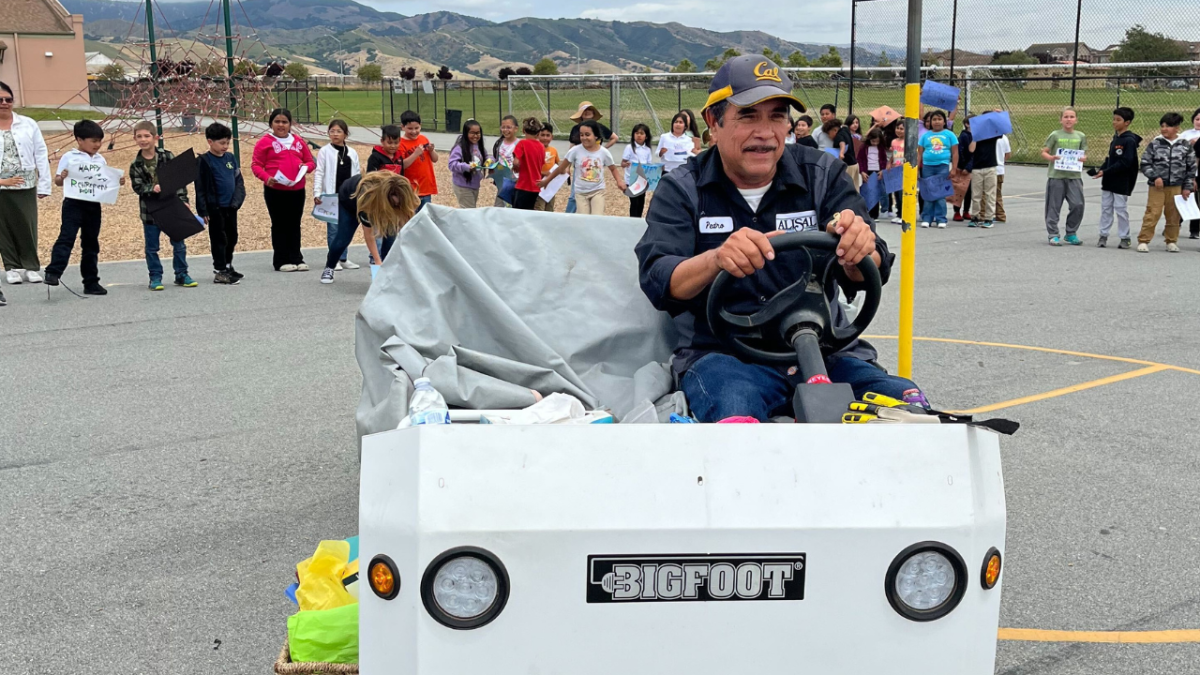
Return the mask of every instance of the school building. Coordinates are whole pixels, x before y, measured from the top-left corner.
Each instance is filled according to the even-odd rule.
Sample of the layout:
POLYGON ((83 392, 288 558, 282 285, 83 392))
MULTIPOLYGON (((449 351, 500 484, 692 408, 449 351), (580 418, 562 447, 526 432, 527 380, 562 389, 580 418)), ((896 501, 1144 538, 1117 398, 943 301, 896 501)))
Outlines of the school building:
POLYGON ((82 15, 71 15, 58 0, 0 0, 0 79, 13 89, 17 107, 35 106, 52 107, 68 104, 89 104, 82 15))

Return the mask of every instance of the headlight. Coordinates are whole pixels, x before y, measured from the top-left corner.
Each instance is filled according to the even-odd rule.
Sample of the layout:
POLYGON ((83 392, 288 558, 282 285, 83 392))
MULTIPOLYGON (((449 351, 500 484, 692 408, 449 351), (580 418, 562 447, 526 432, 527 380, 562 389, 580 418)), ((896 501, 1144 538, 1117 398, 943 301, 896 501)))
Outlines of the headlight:
POLYGON ((480 627, 494 620, 503 609, 508 599, 509 583, 506 570, 495 555, 483 549, 472 547, 460 547, 446 551, 433 560, 427 568, 423 577, 421 590, 423 603, 433 618, 444 625, 457 629, 468 629, 480 627))
POLYGON ((961 556, 949 546, 936 542, 923 542, 906 548, 893 560, 885 578, 885 593, 890 603, 897 612, 906 618, 916 621, 931 621, 942 617, 951 612, 961 600, 965 592, 966 572, 961 556))

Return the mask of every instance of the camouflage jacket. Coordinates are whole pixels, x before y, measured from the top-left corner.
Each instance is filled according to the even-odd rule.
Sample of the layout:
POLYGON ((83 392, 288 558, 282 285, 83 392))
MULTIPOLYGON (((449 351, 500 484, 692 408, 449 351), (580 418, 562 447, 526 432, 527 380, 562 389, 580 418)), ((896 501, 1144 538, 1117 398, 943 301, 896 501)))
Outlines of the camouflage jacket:
MULTIPOLYGON (((153 168, 142 156, 140 152, 136 155, 129 172, 129 181, 134 192, 139 195, 139 204, 140 216, 143 224, 153 224, 147 212, 147 200, 161 198, 163 195, 157 195, 152 191, 157 183, 157 166, 174 159, 173 153, 164 149, 156 149, 157 158, 153 168)), ((176 193, 179 199, 186 203, 188 202, 188 194, 185 187, 176 193)))
POLYGON ((1165 186, 1180 186, 1185 190, 1190 191, 1194 189, 1197 166, 1195 151, 1190 142, 1177 138, 1173 143, 1161 136, 1157 136, 1148 146, 1143 154, 1141 162, 1141 172, 1148 178, 1149 184, 1153 185, 1156 179, 1161 178, 1165 186))

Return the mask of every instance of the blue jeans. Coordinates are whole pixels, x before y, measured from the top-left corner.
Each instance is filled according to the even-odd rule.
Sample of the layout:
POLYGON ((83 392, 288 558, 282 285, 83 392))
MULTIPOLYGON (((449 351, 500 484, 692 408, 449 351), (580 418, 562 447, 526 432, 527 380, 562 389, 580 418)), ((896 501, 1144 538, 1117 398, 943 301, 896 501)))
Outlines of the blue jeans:
MULTIPOLYGON (((356 216, 339 201, 339 219, 335 231, 335 236, 330 242, 326 263, 326 267, 331 269, 337 266, 338 260, 346 260, 346 251, 360 225, 356 216)), ((389 237, 376 237, 376 243, 381 259, 385 259, 395 240, 395 236, 389 237)))
POLYGON ((577 207, 575 191, 575 181, 571 180, 571 188, 565 209, 565 213, 573 214, 577 212, 577 207))
MULTIPOLYGON (((681 379, 681 386, 694 417, 701 422, 715 422, 732 416, 751 416, 764 423, 773 415, 793 416, 792 400, 796 384, 801 382, 799 375, 786 375, 778 369, 762 365, 745 363, 733 356, 712 352, 696 361, 681 379)), ((824 359, 831 382, 850 384, 856 397, 872 392, 900 399, 905 391, 918 388, 911 380, 890 375, 877 364, 846 356, 832 356, 824 359)))
MULTIPOLYGON (((924 200, 924 207, 921 213, 920 221, 933 224, 947 222, 947 207, 945 198, 937 200, 924 200)), ((946 175, 950 174, 950 164, 942 165, 922 165, 921 170, 921 177, 946 175)))
MULTIPOLYGON (((327 244, 330 251, 330 257, 336 257, 337 261, 344 262, 347 260, 347 251, 348 243, 337 250, 336 255, 334 255, 335 251, 335 245, 339 238, 340 227, 342 227, 340 209, 339 210, 339 223, 327 223, 327 244)), ((351 229, 351 240, 353 233, 353 226, 351 229)))
MULTIPOLYGON (((161 229, 157 226, 144 224, 145 256, 150 278, 161 279, 164 271, 159 257, 161 229)), ((173 267, 176 279, 188 273, 188 266, 186 260, 186 244, 184 240, 177 242, 172 242, 173 252, 173 267)))

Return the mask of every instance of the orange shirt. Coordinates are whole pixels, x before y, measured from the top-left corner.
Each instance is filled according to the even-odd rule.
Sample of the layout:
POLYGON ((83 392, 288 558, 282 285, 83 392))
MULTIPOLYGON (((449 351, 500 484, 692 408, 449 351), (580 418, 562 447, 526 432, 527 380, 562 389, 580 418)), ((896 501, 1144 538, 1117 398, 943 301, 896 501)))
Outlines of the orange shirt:
MULTIPOLYGON (((403 175, 413 183, 420 197, 429 196, 438 194, 436 179, 432 161, 427 152, 404 169, 403 175)), ((400 139, 399 154, 401 158, 406 159, 410 156, 420 147, 431 142, 422 134, 415 139, 410 140, 405 137, 400 139)))
POLYGON ((560 162, 558 151, 554 146, 547 146, 545 149, 545 162, 543 165, 541 170, 543 175, 546 175, 556 165, 560 162))

